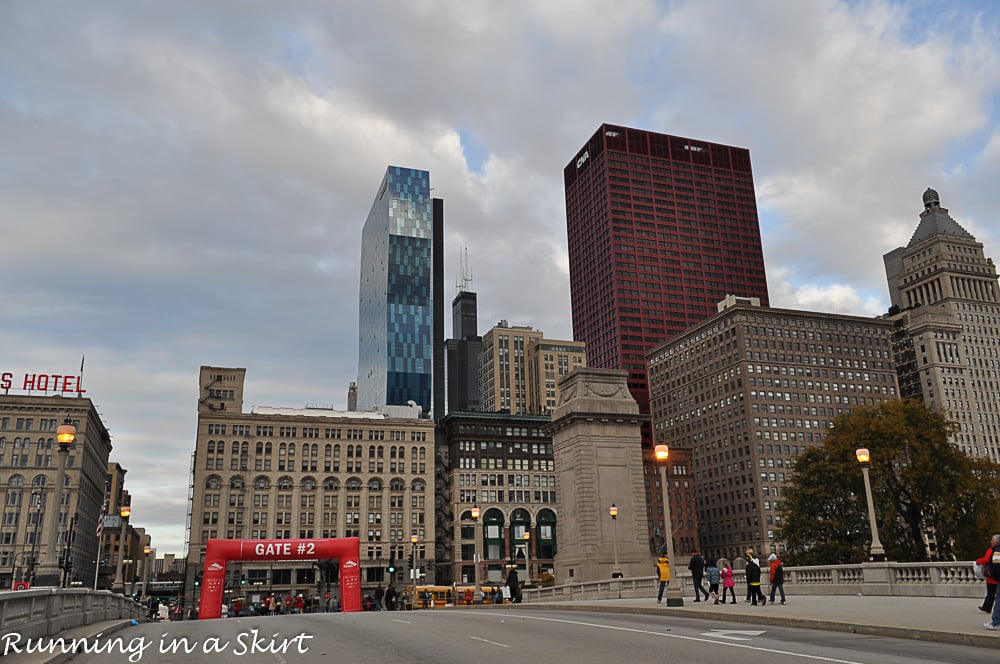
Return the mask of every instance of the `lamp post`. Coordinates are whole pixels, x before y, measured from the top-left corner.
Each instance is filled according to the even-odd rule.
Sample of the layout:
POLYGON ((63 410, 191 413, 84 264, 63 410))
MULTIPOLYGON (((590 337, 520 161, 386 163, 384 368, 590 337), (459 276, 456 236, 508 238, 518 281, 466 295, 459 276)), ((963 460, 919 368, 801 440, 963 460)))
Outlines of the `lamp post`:
POLYGON ((856 457, 861 466, 864 482, 866 494, 869 520, 872 538, 869 561, 874 562, 880 562, 886 559, 885 552, 879 539, 871 487, 869 476, 870 456, 868 448, 860 448, 856 450, 856 457))
POLYGON ((65 481, 66 463, 70 448, 75 440, 77 430, 67 413, 64 423, 57 428, 56 436, 58 443, 56 481, 55 479, 54 503, 49 510, 52 514, 47 535, 45 563, 38 569, 39 585, 47 585, 58 586, 60 582, 60 571, 58 561, 58 535, 60 527, 59 521, 61 513, 63 485, 65 481))
MULTIPOLYGON (((667 463, 669 456, 669 447, 665 444, 657 444, 655 448, 655 458, 660 467, 664 509, 664 521, 666 540, 667 557, 671 572, 671 580, 675 581, 674 555, 672 523, 669 500, 669 486, 667 478, 667 463)), ((666 606, 684 606, 683 595, 680 586, 679 581, 668 584, 666 591, 666 606)))
POLYGON ((475 588, 474 595, 474 602, 478 604, 482 602, 482 591, 478 579, 478 570, 480 561, 479 550, 479 540, 478 523, 480 516, 480 510, 475 503, 471 511, 471 517, 474 523, 474 584, 475 588))
POLYGON ((624 576, 619 564, 618 552, 617 529, 617 518, 619 511, 614 501, 610 506, 609 511, 613 524, 614 565, 612 571, 612 579, 622 578, 624 576))
POLYGON ((525 578, 525 584, 530 583, 531 576, 530 563, 530 540, 531 536, 529 530, 525 530, 523 537, 525 544, 525 559, 526 563, 525 578))
POLYGON ((143 588, 141 598, 144 603, 147 598, 148 593, 147 589, 149 581, 149 556, 153 549, 148 545, 146 545, 143 550, 144 555, 143 562, 143 588))
POLYGON ((39 527, 42 520, 42 510, 44 495, 39 491, 33 491, 30 496, 31 506, 35 508, 34 521, 34 528, 32 536, 32 545, 29 556, 27 556, 26 571, 27 579, 22 579, 31 583, 35 583, 36 572, 39 568, 37 560, 38 552, 39 527))
POLYGON ((126 504, 121 506, 120 511, 121 523, 120 530, 118 560, 116 567, 116 575, 112 585, 113 592, 124 592, 123 573, 123 566, 125 551, 125 541, 127 534, 127 524, 131 511, 130 505, 126 504))
POLYGON ((416 546, 419 540, 418 535, 414 534, 410 538, 411 545, 410 566, 410 572, 409 572, 411 580, 414 604, 418 605, 417 585, 416 562, 416 546))

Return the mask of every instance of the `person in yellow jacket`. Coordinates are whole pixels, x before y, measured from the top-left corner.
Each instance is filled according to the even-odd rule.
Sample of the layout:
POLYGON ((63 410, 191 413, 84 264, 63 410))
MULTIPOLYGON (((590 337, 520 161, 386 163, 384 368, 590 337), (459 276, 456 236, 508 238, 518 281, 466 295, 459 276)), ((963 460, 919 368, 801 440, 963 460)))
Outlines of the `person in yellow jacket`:
POLYGON ((659 588, 657 600, 658 604, 662 603, 662 599, 665 588, 669 585, 670 579, 670 565, 666 553, 657 560, 657 570, 659 582, 659 588))

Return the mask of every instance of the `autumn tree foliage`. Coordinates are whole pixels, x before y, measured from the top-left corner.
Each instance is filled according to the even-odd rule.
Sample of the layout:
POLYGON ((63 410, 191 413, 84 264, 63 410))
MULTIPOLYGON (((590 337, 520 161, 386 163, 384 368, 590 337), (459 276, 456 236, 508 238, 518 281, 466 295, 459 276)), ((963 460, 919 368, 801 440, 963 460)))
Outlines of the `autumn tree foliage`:
POLYGON ((808 450, 797 459, 794 476, 784 492, 782 505, 783 525, 777 535, 788 546, 788 564, 806 565, 855 563, 866 560, 871 539, 863 476, 854 451, 865 447, 871 452, 870 478, 879 537, 890 561, 925 561, 934 559, 972 559, 981 555, 991 534, 1000 531, 1000 466, 989 461, 970 457, 947 440, 956 427, 943 414, 915 400, 895 400, 858 408, 836 418, 821 447, 808 450))

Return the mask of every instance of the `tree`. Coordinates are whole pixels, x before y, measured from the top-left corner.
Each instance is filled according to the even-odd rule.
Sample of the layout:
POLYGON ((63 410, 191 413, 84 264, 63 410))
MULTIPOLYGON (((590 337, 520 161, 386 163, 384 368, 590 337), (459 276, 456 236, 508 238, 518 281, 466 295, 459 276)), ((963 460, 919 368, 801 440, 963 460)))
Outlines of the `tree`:
POLYGON ((1000 467, 986 460, 974 460, 948 441, 957 428, 940 413, 914 400, 895 400, 862 407, 837 417, 821 448, 804 453, 796 463, 796 473, 786 490, 783 510, 785 523, 778 535, 789 545, 789 560, 801 564, 858 562, 865 559, 870 536, 862 474, 855 457, 856 448, 869 448, 871 456, 870 478, 880 538, 889 559, 901 561, 927 561, 930 557, 925 536, 935 542, 934 558, 942 559, 978 557, 991 532, 996 530, 1000 491, 1000 467))
POLYGON ((847 485, 851 483, 849 468, 842 460, 831 457, 826 448, 813 448, 805 451, 796 461, 796 472, 790 484, 786 485, 782 505, 784 524, 777 536, 787 545, 786 564, 797 565, 848 564, 863 559, 870 539, 862 485, 860 475, 852 487, 847 485), (856 499, 858 489, 862 492, 862 502, 856 499), (834 482, 830 478, 844 478, 834 482))

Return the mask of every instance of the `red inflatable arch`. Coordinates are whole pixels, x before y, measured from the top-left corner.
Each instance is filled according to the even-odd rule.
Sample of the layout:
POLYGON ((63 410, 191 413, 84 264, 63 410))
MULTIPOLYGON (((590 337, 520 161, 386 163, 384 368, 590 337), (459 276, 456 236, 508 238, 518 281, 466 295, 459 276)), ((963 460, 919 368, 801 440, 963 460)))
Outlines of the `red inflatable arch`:
POLYGON ((340 559, 341 609, 346 612, 361 611, 360 554, 359 537, 348 538, 255 540, 234 540, 212 539, 207 541, 200 602, 199 619, 220 618, 227 563, 231 561, 290 561, 340 559))

